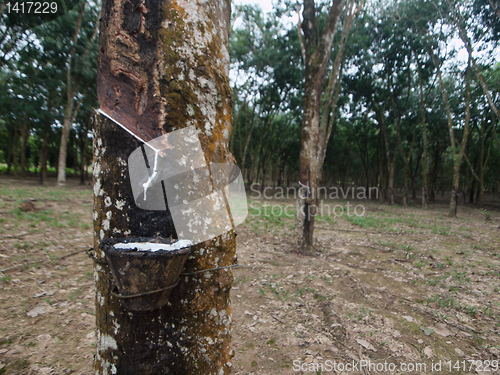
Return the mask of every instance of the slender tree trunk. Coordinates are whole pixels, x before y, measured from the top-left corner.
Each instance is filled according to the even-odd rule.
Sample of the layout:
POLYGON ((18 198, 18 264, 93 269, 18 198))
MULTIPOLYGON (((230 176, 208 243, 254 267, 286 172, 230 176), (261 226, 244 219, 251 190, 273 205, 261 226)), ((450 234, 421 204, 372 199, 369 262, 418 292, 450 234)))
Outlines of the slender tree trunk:
MULTIPOLYGON (((480 175, 479 185, 478 192, 479 190, 478 203, 481 208, 484 204, 484 170, 486 166, 486 163, 483 164, 485 148, 485 127, 486 121, 484 120, 483 119, 480 131, 481 138, 480 161, 479 165, 480 169, 479 173, 480 175)), ((488 155, 489 157, 489 153, 488 151, 488 155)))
POLYGON ((432 182, 430 186, 430 190, 431 189, 429 198, 432 203, 436 202, 435 201, 436 193, 438 187, 437 185, 437 181, 439 169, 439 163, 441 158, 441 154, 440 150, 441 150, 439 139, 437 140, 436 149, 434 155, 434 159, 432 175, 432 182))
POLYGON ((344 52, 353 22, 356 15, 361 11, 363 4, 363 0, 357 5, 355 0, 347 0, 342 25, 342 35, 340 45, 337 50, 336 56, 328 80, 328 85, 324 93, 324 100, 321 109, 321 116, 319 132, 318 175, 318 181, 322 180, 323 165, 326 154, 329 139, 334 131, 336 109, 341 87, 340 83, 342 76, 344 61, 344 52))
POLYGON ((80 185, 85 185, 85 173, 87 162, 87 154, 88 142, 87 127, 84 133, 83 138, 84 136, 83 141, 81 141, 82 145, 81 150, 81 159, 80 178, 80 185))
MULTIPOLYGON (((396 147, 393 154, 391 157, 388 135, 386 126, 384 118, 383 109, 381 111, 380 107, 377 111, 379 124, 382 132, 385 149, 385 155, 387 164, 388 180, 387 194, 388 204, 392 205, 395 203, 394 196, 394 180, 395 168, 396 160, 399 149, 396 144, 396 147)), ((399 128, 398 126, 397 137, 397 142, 399 142, 399 128)))
MULTIPOLYGON (((136 8, 134 17, 129 18, 125 0, 104 0, 99 50, 98 93, 101 109, 136 135, 147 141, 191 124, 197 127, 207 163, 233 161, 228 149, 232 118, 232 98, 228 80, 229 68, 228 41, 231 5, 229 0, 219 0, 171 2, 150 1, 136 8)), ((94 370, 95 374, 144 375, 177 374, 181 375, 230 374, 232 352, 230 348, 231 318, 229 293, 233 282, 232 271, 227 269, 182 276, 170 295, 168 305, 150 312, 140 313, 129 310, 112 293, 111 275, 107 265, 95 262, 97 342, 94 370)), ((128 177, 126 159, 142 143, 105 116, 96 114, 93 133, 94 151, 94 246, 95 250, 103 238, 176 236, 170 212, 141 210, 135 205, 128 177)), ((231 232, 193 247, 184 269, 186 273, 232 265, 235 260, 235 234, 231 232)), ((103 252, 97 251, 94 255, 102 261, 103 252)))
POLYGON ((18 151, 19 135, 18 130, 19 129, 15 128, 13 142, 12 155, 13 159, 14 171, 14 176, 17 176, 18 174, 18 151))
POLYGON ((7 146, 7 157, 6 159, 7 163, 7 167, 6 174, 9 175, 12 167, 13 157, 12 158, 14 146, 13 137, 11 139, 9 136, 9 142, 7 146))
POLYGON ((59 185, 64 185, 66 181, 66 168, 67 146, 70 130, 75 116, 73 112, 74 106, 74 96, 77 90, 72 86, 72 62, 75 57, 76 45, 81 26, 81 22, 85 11, 85 3, 82 3, 80 7, 79 14, 75 26, 74 34, 72 39, 73 45, 69 55, 66 73, 66 103, 63 122, 59 151, 58 166, 57 170, 58 174, 57 179, 59 185))
POLYGON ((430 53, 436 67, 441 91, 443 97, 443 101, 445 105, 450 137, 451 151, 453 162, 452 194, 450 198, 449 217, 456 217, 457 213, 457 207, 459 190, 460 172, 460 168, 468 138, 470 117, 470 67, 471 59, 469 55, 469 63, 467 68, 466 79, 465 122, 463 135, 460 147, 457 149, 451 112, 448 98, 437 59, 431 48, 430 53))
POLYGON ((20 159, 21 163, 21 177, 26 177, 26 160, 27 144, 29 136, 28 122, 27 121, 23 121, 21 125, 21 155, 20 159))
POLYGON ((304 0, 303 7, 303 16, 304 22, 299 27, 299 36, 305 67, 304 97, 301 136, 301 145, 299 175, 299 181, 307 190, 297 202, 296 236, 299 248, 306 252, 310 251, 313 246, 314 224, 316 212, 317 200, 316 194, 320 169, 320 163, 319 159, 321 154, 320 137, 320 106, 333 40, 344 4, 344 0, 333 0, 323 30, 320 35, 314 0, 304 0))
MULTIPOLYGON (((241 168, 242 172, 243 176, 245 171, 246 165, 246 158, 249 144, 250 144, 251 137, 252 131, 256 122, 254 117, 255 113, 255 107, 254 105, 252 112, 252 118, 250 128, 248 131, 248 134, 246 138, 243 152, 241 168)), ((260 117, 260 113, 259 111, 259 115, 260 117)))
MULTIPOLYGON (((477 198, 480 206, 482 207, 484 204, 484 199, 485 187, 484 180, 486 167, 488 163, 491 153, 493 143, 493 139, 491 139, 489 144, 487 154, 485 159, 484 157, 486 134, 486 120, 483 120, 481 127, 481 140, 480 163, 480 171, 478 195, 477 198)), ((493 131, 495 129, 490 129, 493 131)))
POLYGON ((421 127, 423 144, 422 167, 422 208, 425 209, 427 208, 427 204, 429 188, 429 159, 428 142, 427 135, 425 111, 425 106, 423 90, 423 86, 421 68, 420 63, 417 58, 417 68, 419 84, 420 122, 421 127))
MULTIPOLYGON (((468 53, 469 61, 469 66, 471 63, 475 74, 476 78, 479 82, 482 88, 483 93, 486 97, 489 105, 491 109, 498 121, 500 121, 500 112, 495 103, 495 101, 489 90, 487 83, 479 68, 473 55, 472 44, 467 34, 467 31, 463 27, 463 19, 460 13, 460 9, 455 7, 450 0, 448 0, 448 3, 453 12, 460 37, 464 44, 468 53)), ((498 136, 495 127, 492 129, 494 138, 500 148, 500 140, 498 136)), ((493 8, 498 16, 498 8, 494 7, 493 8)), ((490 4, 492 4, 492 0, 490 0, 490 4)))
POLYGON ((42 146, 40 150, 40 184, 44 185, 44 183, 47 179, 47 169, 48 147, 48 139, 50 131, 48 128, 44 133, 42 146))

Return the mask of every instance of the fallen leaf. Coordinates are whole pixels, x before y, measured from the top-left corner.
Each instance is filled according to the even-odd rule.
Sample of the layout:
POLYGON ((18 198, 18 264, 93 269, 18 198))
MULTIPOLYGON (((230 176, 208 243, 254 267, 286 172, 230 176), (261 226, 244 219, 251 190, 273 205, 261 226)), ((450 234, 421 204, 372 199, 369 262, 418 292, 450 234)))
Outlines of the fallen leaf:
POLYGON ((434 331, 434 329, 430 328, 425 329, 424 327, 420 327, 420 328, 424 333, 425 335, 430 336, 434 331))
POLYGON ((436 333, 444 337, 452 336, 455 334, 447 328, 444 324, 440 323, 438 323, 433 327, 436 333))
POLYGON ((375 352, 377 351, 374 346, 367 341, 362 339, 356 339, 356 342, 365 348, 369 350, 371 350, 375 352))
POLYGON ((402 316, 403 318, 409 322, 413 322, 414 320, 414 318, 410 316, 402 316))
POLYGON ((428 347, 425 347, 423 351, 425 355, 429 358, 431 358, 433 354, 432 349, 428 347))
POLYGON ((28 312, 27 313, 28 316, 33 318, 39 316, 37 315, 45 314, 45 307, 43 306, 39 306, 35 308, 28 312))

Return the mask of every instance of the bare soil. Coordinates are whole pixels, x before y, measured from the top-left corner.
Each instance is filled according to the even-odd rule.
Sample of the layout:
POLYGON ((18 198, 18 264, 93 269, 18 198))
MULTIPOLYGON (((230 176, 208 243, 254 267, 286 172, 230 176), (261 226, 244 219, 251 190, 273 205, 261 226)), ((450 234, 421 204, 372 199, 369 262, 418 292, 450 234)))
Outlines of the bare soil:
MULTIPOLYGON (((293 201, 252 201, 251 216, 237 230, 239 268, 234 269, 234 288, 232 292, 234 374, 368 374, 499 373, 500 335, 500 212, 491 208, 484 212, 475 206, 459 206, 459 218, 447 218, 447 204, 432 204, 426 211, 416 207, 388 206, 376 202, 357 201, 367 209, 363 217, 333 215, 317 218, 317 249, 309 254, 296 253, 293 239, 294 218, 281 214, 255 215, 263 203, 279 206, 293 205, 293 201), (346 366, 361 363, 373 366, 346 371, 346 366), (335 361, 336 371, 327 370, 335 361)), ((95 338, 93 266, 85 251, 92 246, 92 189, 70 181, 65 188, 55 187, 55 180, 42 188, 33 180, 19 180, 0 177, 0 319, 0 374, 91 374, 95 338), (24 200, 30 200, 37 210, 23 212, 20 207, 24 200)), ((342 200, 326 204, 345 204, 342 200)))

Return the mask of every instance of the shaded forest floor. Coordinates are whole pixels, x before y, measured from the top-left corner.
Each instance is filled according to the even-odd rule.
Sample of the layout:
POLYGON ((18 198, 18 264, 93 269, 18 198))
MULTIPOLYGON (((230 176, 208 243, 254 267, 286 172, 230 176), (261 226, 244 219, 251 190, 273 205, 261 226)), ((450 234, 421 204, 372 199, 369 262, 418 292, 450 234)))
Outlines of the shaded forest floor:
MULTIPOLYGON (((335 361, 344 365, 368 361, 374 366, 386 363, 396 366, 396 371, 370 369, 342 373, 414 374, 440 372, 431 370, 432 364, 442 363, 441 373, 500 373, 489 360, 499 360, 500 354, 500 211, 484 212, 473 206, 459 206, 459 218, 447 218, 447 204, 431 204, 427 210, 381 205, 376 202, 350 202, 365 206, 365 215, 324 216, 317 219, 317 249, 313 254, 303 255, 294 252, 293 235, 294 218, 276 208, 294 205, 293 201, 251 201, 251 215, 237 231, 239 268, 234 270, 235 281, 232 295, 234 360, 234 374, 316 374, 323 364, 323 373, 341 373, 324 371, 335 361), (273 214, 264 215, 264 204, 276 206, 273 214), (412 371, 410 366, 422 366, 412 371)), ((0 374, 90 374, 94 347, 94 293, 92 262, 83 251, 92 245, 92 192, 89 186, 79 186, 70 181, 68 187, 38 186, 34 180, 22 181, 0 177, 0 271, 21 264, 0 274, 0 374), (20 202, 32 198, 37 211, 22 212, 19 208, 20 202)), ((331 205, 345 205, 346 201, 333 201, 331 205)))

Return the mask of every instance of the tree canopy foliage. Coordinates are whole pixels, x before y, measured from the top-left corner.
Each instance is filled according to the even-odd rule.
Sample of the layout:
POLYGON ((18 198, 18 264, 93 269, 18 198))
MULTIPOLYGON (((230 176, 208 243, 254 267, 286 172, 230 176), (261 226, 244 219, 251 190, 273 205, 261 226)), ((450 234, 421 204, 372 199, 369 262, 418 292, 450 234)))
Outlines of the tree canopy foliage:
MULTIPOLYGON (((370 1, 355 18, 345 49, 337 111, 332 111, 334 123, 322 170, 322 185, 379 187, 382 199, 394 204, 396 191, 401 192, 403 204, 416 203, 417 193, 424 204, 435 199, 437 192, 454 192, 469 201, 484 203, 484 192, 498 192, 500 184, 497 174, 500 160, 498 113, 498 32, 496 28, 500 19, 495 11, 498 2, 487 0, 407 0, 395 2, 370 1)), ((280 14, 297 15, 295 5, 284 2, 275 13, 264 15, 256 8, 247 6, 237 7, 233 17, 232 52, 233 71, 238 72, 234 85, 235 117, 232 147, 249 183, 259 183, 261 187, 296 184, 299 180, 299 145, 304 89, 304 69, 296 23, 278 18, 280 14)), ((328 72, 332 70, 344 36, 340 32, 346 16, 345 8, 333 44, 328 72)), ((325 23, 329 2, 316 5, 320 33, 325 23)))

